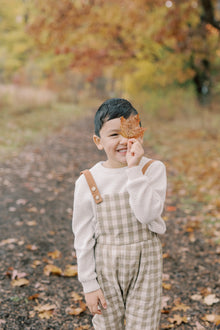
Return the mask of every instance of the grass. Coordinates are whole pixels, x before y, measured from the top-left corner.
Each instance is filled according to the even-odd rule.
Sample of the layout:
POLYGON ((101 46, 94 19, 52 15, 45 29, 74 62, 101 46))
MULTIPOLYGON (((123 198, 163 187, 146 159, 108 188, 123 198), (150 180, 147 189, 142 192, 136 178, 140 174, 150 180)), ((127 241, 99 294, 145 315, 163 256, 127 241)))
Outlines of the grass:
POLYGON ((45 137, 58 130, 72 121, 87 114, 93 106, 93 102, 84 101, 79 104, 75 104, 66 102, 60 102, 56 95, 54 93, 44 90, 36 90, 32 88, 20 88, 13 86, 0 86, 0 133, 0 160, 16 155, 17 152, 26 145, 44 139, 45 137))

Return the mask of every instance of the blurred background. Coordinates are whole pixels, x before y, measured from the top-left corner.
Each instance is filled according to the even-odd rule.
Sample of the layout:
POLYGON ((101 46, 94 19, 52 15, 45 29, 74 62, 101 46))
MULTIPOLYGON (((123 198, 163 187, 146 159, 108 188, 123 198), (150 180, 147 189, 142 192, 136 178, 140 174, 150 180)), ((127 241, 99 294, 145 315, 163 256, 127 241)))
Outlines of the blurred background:
POLYGON ((209 201, 211 210, 219 215, 220 200, 218 196, 219 182, 219 135, 220 119, 219 112, 220 90, 220 0, 214 0, 162 0, 113 0, 109 1, 97 0, 1 0, 0 12, 0 144, 1 148, 0 159, 14 155, 26 144, 38 141, 67 123, 96 109, 104 99, 111 97, 127 97, 140 112, 147 128, 146 141, 166 160, 170 161, 181 174, 176 176, 177 186, 187 184, 187 189, 182 188, 183 195, 190 190, 202 201, 209 201))

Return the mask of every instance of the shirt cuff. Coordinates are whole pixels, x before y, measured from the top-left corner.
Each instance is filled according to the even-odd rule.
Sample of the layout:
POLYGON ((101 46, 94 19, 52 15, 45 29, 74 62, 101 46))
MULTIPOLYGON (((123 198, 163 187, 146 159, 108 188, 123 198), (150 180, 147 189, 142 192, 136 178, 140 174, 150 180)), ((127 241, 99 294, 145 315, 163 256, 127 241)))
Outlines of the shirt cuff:
POLYGON ((88 281, 85 282, 82 282, 83 289, 84 293, 87 293, 95 291, 99 289, 100 289, 100 287, 96 279, 88 281))

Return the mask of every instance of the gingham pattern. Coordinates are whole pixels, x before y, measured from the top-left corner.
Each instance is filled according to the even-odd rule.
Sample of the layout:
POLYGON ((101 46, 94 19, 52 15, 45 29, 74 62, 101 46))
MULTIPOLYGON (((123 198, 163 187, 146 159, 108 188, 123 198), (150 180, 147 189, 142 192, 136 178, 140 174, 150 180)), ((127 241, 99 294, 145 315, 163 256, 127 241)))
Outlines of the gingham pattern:
POLYGON ((113 244, 120 245, 134 243, 144 241, 152 238, 155 234, 149 230, 147 225, 140 223, 136 218, 131 209, 129 205, 129 194, 127 192, 111 195, 106 195, 102 196, 104 202, 98 205, 97 206, 97 217, 101 221, 97 221, 96 232, 96 238, 97 242, 107 244, 113 244))
POLYGON ((96 315, 93 319, 93 325, 96 330, 154 330, 158 329, 160 316, 161 298, 161 283, 162 265, 161 246, 160 241, 156 234, 151 233, 146 226, 140 224, 132 213, 129 203, 129 195, 126 193, 107 196, 103 196, 103 202, 97 206, 97 243, 95 248, 96 268, 99 283, 104 293, 107 303, 107 309, 103 311, 102 315, 96 315))

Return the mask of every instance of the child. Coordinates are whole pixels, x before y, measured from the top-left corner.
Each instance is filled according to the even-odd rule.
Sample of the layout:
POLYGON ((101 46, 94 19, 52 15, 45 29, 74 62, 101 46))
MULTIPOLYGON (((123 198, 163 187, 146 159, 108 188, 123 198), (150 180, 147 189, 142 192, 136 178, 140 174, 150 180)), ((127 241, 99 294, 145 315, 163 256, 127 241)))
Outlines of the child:
POLYGON ((94 328, 100 330, 133 330, 158 329, 161 304, 161 286, 162 266, 161 245, 157 234, 163 234, 166 229, 165 224, 161 217, 163 209, 166 191, 166 169, 161 161, 153 161, 145 157, 142 145, 142 138, 126 138, 121 135, 121 122, 120 117, 128 118, 138 113, 126 99, 109 99, 102 104, 95 115, 95 133, 93 139, 98 149, 106 152, 106 161, 99 162, 88 171, 84 172, 76 181, 74 198, 73 231, 75 235, 75 245, 78 263, 78 277, 82 284, 87 305, 90 311, 94 315, 93 322, 94 328))

